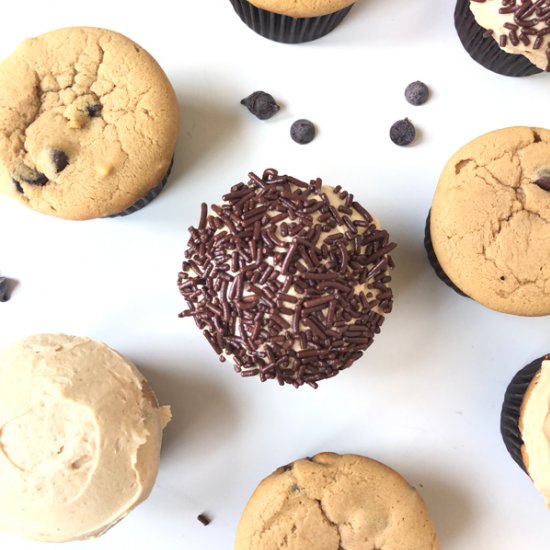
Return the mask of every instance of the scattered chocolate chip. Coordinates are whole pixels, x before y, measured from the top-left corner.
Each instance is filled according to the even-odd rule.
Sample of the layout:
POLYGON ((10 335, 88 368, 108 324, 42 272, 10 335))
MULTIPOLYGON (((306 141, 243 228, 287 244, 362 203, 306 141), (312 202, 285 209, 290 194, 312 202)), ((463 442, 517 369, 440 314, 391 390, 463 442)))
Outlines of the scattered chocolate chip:
POLYGON ((542 177, 535 181, 533 182, 541 188, 546 191, 550 191, 550 176, 545 176, 547 177, 542 177))
POLYGON ((68 156, 65 152, 60 150, 54 149, 51 154, 52 161, 55 167, 57 173, 58 173, 65 169, 69 162, 68 156))
POLYGON ((261 120, 265 120, 270 118, 278 112, 280 108, 271 94, 261 91, 256 91, 240 101, 242 105, 246 106, 251 113, 261 120))
POLYGON ((211 522, 211 520, 206 514, 202 513, 197 516, 197 520, 203 524, 204 526, 208 526, 211 522))
POLYGON ((0 302, 4 302, 8 301, 10 297, 9 298, 8 279, 5 277, 1 277, 0 275, 0 302))
POLYGON ((102 105, 98 103, 93 103, 95 104, 89 104, 87 107, 87 111, 90 117, 96 117, 100 116, 103 108, 103 105, 102 105))
POLYGON ((414 106, 418 106, 424 104, 427 100, 429 96, 429 90, 427 85, 420 81, 416 81, 411 83, 406 87, 405 92, 405 97, 408 102, 414 106))
POLYGON ((500 275, 500 280, 503 281, 505 281, 506 278, 503 274, 501 277, 500 275))
POLYGON ((414 141, 416 135, 416 131, 414 125, 409 121, 410 120, 406 118, 396 122, 391 126, 390 131, 390 138, 392 142, 400 146, 404 146, 408 145, 414 141))
POLYGON ((42 173, 25 165, 23 165, 19 168, 16 180, 21 181, 33 185, 41 186, 45 185, 49 181, 47 177, 42 173))
POLYGON ((316 132, 315 127, 312 122, 306 119, 299 119, 292 124, 290 131, 291 138, 296 142, 300 144, 306 144, 311 142, 315 137, 316 132))
POLYGON ((294 463, 290 463, 283 466, 282 465, 283 472, 286 472, 292 470, 294 463))
POLYGON ((15 186, 17 191, 22 194, 24 193, 24 191, 22 187, 18 181, 14 179, 12 179, 13 182, 15 186))

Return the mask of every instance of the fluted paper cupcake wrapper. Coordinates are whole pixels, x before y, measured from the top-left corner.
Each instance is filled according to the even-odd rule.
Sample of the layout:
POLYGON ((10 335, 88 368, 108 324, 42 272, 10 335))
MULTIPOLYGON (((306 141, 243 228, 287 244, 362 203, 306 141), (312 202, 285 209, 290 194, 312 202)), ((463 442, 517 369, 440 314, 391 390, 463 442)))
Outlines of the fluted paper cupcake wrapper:
POLYGON ((528 473, 522 458, 521 448, 523 444, 519 424, 522 403, 529 384, 540 369, 543 360, 550 358, 550 354, 539 358, 532 362, 517 373, 509 384, 505 393, 501 414, 501 421, 500 425, 501 433, 504 443, 509 453, 517 464, 527 473, 528 473))
POLYGON ((425 231, 424 244, 430 264, 434 270, 439 279, 456 292, 462 296, 469 298, 466 294, 459 289, 451 280, 442 268, 436 256, 431 238, 430 222, 431 216, 431 209, 426 219, 425 231))
POLYGON ((106 216, 108 218, 125 216, 133 213, 143 208, 149 204, 153 200, 158 196, 165 186, 170 175, 174 162, 174 158, 172 158, 168 170, 163 178, 159 184, 149 191, 146 195, 139 199, 129 207, 123 211, 112 215, 106 216))
POLYGON ((236 12, 244 23, 257 33, 268 39, 284 43, 303 43, 320 38, 335 29, 341 22, 350 10, 353 4, 339 11, 323 16, 307 18, 296 18, 278 14, 265 10, 256 7, 246 0, 230 0, 236 12))
POLYGON ((485 29, 478 24, 469 8, 471 0, 457 0, 454 17, 456 30, 463 46, 472 58, 486 68, 501 75, 510 76, 529 76, 543 71, 523 56, 508 53, 501 49, 495 39, 491 36, 484 36, 485 29))

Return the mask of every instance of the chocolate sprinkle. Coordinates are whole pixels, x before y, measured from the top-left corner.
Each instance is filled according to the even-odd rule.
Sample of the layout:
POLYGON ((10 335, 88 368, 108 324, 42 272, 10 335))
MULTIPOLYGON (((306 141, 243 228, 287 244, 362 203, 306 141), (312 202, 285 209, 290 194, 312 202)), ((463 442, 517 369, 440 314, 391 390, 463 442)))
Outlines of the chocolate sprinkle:
MULTIPOLYGON (((533 39, 532 49, 536 50, 540 48, 546 35, 550 34, 550 0, 501 0, 501 6, 498 11, 499 14, 513 14, 513 23, 508 22, 503 25, 507 32, 498 37, 499 45, 503 48, 510 42, 513 46, 517 46, 521 42, 528 47, 533 39)), ((550 72, 550 44, 549 42, 545 51, 548 62, 545 71, 550 72)), ((484 4, 487 0, 471 0, 475 2, 484 4)))
POLYGON ((208 526, 211 522, 211 520, 206 514, 202 513, 197 516, 197 520, 203 524, 204 526, 208 526))
POLYGON ((281 385, 290 384, 296 387, 307 384, 315 388, 318 381, 334 376, 357 360, 370 345, 392 307, 393 299, 388 272, 394 265, 389 254, 396 245, 389 241, 389 234, 375 225, 372 216, 346 192, 335 193, 322 187, 319 179, 305 183, 268 168, 261 178, 251 172, 248 182, 233 186, 221 205, 213 205, 211 214, 206 216, 206 205, 201 206, 201 222, 198 229, 191 227, 186 257, 178 277, 178 286, 189 307, 179 317, 192 317, 220 359, 228 356, 235 364, 234 370, 243 377, 258 376, 262 382, 273 378, 281 385), (336 209, 342 201, 347 211, 342 217, 336 209))

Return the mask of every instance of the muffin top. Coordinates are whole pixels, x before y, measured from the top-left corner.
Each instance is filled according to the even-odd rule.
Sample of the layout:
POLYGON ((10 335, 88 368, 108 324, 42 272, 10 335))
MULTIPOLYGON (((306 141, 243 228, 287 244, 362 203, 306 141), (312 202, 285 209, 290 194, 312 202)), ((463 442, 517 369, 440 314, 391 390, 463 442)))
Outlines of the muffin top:
POLYGON ((430 229, 434 250, 443 270, 457 287, 467 295, 490 308, 507 313, 530 316, 550 314, 550 183, 550 131, 541 128, 513 127, 490 132, 475 139, 463 147, 452 156, 442 172, 432 204, 430 229))
POLYGON ((541 369, 536 373, 528 387, 522 402, 519 424, 523 444, 521 449, 524 465, 535 486, 543 496, 547 507, 550 508, 550 370, 550 355, 541 360, 541 369))
POLYGON ((180 316, 192 316, 222 361, 229 358, 242 376, 259 376, 261 380, 275 379, 281 384, 317 386, 317 381, 334 376, 357 360, 372 342, 393 302, 388 271, 394 266, 390 253, 395 246, 371 215, 348 192, 322 184, 320 178, 307 183, 268 168, 261 178, 251 173, 249 182, 236 184, 209 215, 204 203, 198 228, 190 228, 191 235, 178 281, 180 291, 190 307, 180 316))
POLYGON ((394 470, 374 460, 356 455, 340 455, 332 453, 322 453, 311 458, 299 460, 277 470, 261 482, 248 502, 240 520, 234 546, 234 550, 248 550, 252 549, 275 550, 282 548, 289 550, 361 550, 382 548, 386 550, 438 550, 439 543, 426 506, 414 488, 394 470))
POLYGON ((179 110, 174 90, 158 63, 141 47, 120 34, 104 29, 79 27, 59 29, 22 42, 15 52, 0 64, 0 191, 38 211, 67 219, 87 219, 120 213, 145 195, 161 181, 169 168, 177 139, 179 110))
POLYGON ((152 391, 143 377, 131 363, 103 344, 89 339, 57 334, 31 336, 0 351, 0 486, 0 530, 43 541, 58 542, 99 536, 150 494, 156 476, 163 428, 170 416, 168 407, 159 407, 152 391))
POLYGON ((331 13, 336 12, 353 4, 356 0, 249 0, 251 4, 261 9, 288 16, 298 18, 323 16, 331 13))
POLYGON ((501 48, 508 53, 525 55, 534 65, 545 71, 550 71, 550 28, 548 16, 550 8, 550 0, 545 0, 522 2, 511 2, 507 0, 471 0, 470 8, 478 24, 489 31, 501 48))

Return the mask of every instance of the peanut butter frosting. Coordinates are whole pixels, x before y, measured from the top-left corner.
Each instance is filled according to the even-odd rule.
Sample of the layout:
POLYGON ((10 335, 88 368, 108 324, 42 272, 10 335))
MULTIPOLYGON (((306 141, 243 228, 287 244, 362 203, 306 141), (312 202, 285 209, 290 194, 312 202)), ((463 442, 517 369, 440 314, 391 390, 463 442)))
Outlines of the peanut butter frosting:
POLYGON ((539 68, 546 71, 550 71, 550 28, 548 22, 548 11, 550 7, 550 0, 544 0, 535 2, 530 1, 519 3, 502 0, 471 0, 470 8, 478 24, 489 32, 503 50, 509 53, 523 55, 539 68))
POLYGON ((330 14, 345 8, 353 4, 356 0, 250 0, 250 3, 259 8, 276 13, 296 18, 311 17, 316 17, 330 14))
POLYGON ((169 407, 159 407, 154 394, 144 378, 132 363, 104 344, 85 338, 56 334, 44 334, 28 337, 0 351, 0 487, 0 530, 41 541, 60 542, 99 536, 116 523, 149 495, 157 474, 163 428, 170 419, 169 407))
POLYGON ((522 451, 524 463, 535 486, 545 499, 546 506, 550 509, 550 359, 542 362, 540 371, 536 374, 527 391, 522 406, 520 421, 521 434, 524 444, 522 451))

